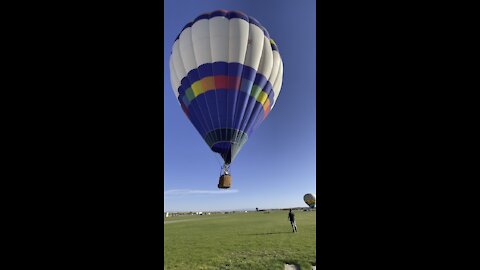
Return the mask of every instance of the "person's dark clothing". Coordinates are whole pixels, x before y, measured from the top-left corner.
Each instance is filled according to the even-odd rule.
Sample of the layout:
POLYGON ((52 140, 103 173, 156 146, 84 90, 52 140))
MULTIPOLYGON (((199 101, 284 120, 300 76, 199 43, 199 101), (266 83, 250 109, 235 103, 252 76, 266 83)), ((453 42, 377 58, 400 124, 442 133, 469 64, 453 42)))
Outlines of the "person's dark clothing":
POLYGON ((295 216, 293 212, 289 212, 288 218, 289 218, 292 228, 293 233, 294 232, 297 232, 297 228, 295 220, 295 216))

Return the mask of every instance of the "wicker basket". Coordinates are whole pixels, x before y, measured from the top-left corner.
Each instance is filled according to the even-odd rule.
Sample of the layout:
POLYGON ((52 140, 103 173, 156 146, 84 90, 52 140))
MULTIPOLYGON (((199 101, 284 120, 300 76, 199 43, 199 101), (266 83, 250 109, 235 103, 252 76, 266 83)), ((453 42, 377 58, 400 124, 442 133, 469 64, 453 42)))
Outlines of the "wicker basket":
POLYGON ((218 188, 227 189, 231 187, 231 175, 222 175, 221 177, 220 175, 219 181, 218 188))

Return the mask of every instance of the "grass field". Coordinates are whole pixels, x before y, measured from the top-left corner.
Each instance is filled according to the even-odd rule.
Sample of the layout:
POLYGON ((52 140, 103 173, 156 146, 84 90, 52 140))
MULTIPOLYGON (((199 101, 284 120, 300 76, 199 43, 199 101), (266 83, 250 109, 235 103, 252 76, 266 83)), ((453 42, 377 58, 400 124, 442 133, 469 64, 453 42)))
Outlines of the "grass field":
POLYGON ((295 211, 298 233, 292 233, 290 224, 287 217, 288 211, 280 211, 262 212, 237 213, 233 214, 222 214, 207 216, 194 216, 172 217, 164 218, 164 269, 170 270, 209 269, 284 269, 285 263, 298 265, 303 269, 312 269, 312 265, 316 265, 316 211, 307 212, 295 211))

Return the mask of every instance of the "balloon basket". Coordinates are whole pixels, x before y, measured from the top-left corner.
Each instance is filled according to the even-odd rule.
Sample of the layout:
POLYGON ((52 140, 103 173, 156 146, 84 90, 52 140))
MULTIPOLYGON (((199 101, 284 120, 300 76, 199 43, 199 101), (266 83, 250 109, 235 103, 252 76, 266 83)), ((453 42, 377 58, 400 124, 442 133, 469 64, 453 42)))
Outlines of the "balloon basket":
POLYGON ((221 175, 219 179, 218 189, 219 188, 224 189, 227 189, 231 187, 231 175, 221 175))

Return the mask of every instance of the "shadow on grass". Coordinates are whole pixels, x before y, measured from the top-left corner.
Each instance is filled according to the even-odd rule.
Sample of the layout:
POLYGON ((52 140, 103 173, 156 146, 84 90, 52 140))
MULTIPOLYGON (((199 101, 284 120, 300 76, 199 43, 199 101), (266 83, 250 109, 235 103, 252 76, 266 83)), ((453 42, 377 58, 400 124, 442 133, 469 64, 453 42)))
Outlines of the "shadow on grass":
POLYGON ((294 234, 291 232, 268 232, 266 233, 262 233, 246 234, 238 234, 241 235, 267 235, 282 234, 294 234))

